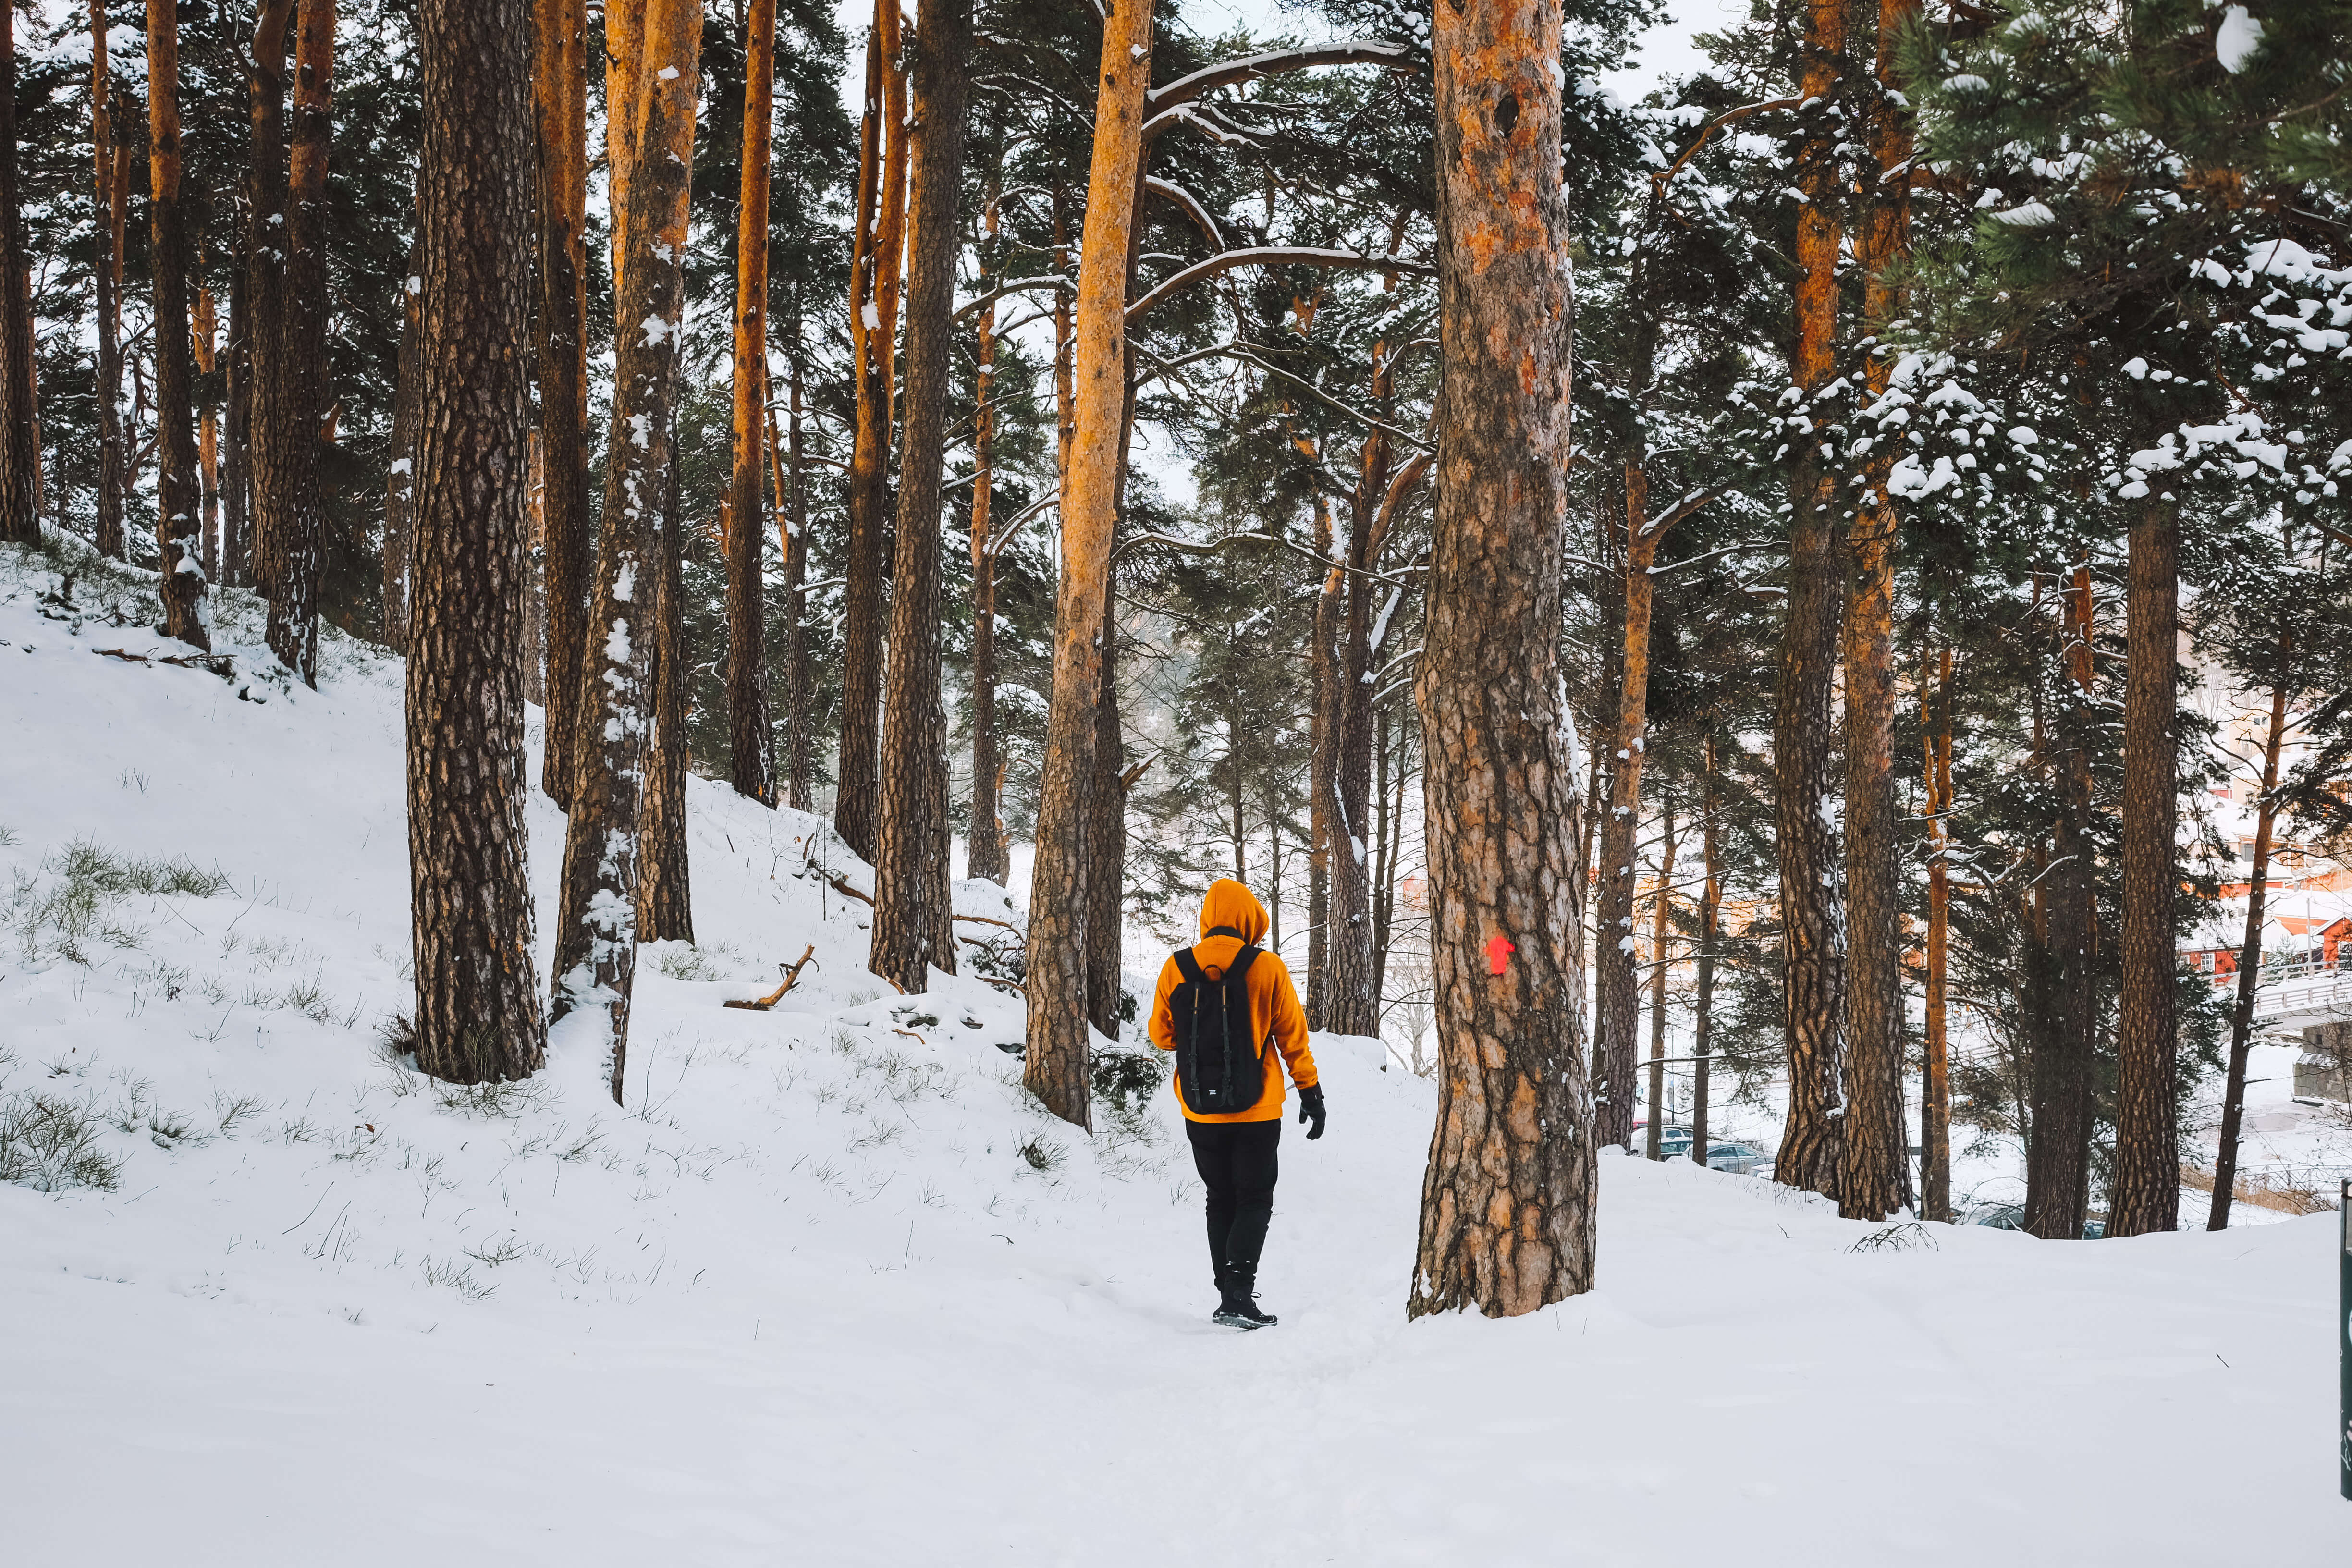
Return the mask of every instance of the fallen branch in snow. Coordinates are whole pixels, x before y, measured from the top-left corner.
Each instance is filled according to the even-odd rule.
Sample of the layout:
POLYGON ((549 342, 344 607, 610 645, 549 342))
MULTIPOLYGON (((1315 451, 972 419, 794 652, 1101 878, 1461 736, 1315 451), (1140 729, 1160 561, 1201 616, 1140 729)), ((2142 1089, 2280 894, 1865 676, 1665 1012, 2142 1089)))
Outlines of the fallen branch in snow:
POLYGON ((186 668, 203 669, 226 679, 234 679, 234 663, 227 656, 197 654, 180 656, 152 656, 135 654, 121 648, 92 649, 98 656, 142 664, 163 664, 186 668))
POLYGON ((757 999, 729 999, 722 1004, 726 1007, 764 1011, 770 1009, 794 987, 804 966, 811 962, 814 952, 814 942, 807 944, 800 959, 789 966, 782 984, 772 993, 757 999))
POLYGON ((928 1048, 928 1041, 919 1034, 910 1030, 893 1027, 889 1032, 910 1038, 916 1039, 919 1043, 928 1048))

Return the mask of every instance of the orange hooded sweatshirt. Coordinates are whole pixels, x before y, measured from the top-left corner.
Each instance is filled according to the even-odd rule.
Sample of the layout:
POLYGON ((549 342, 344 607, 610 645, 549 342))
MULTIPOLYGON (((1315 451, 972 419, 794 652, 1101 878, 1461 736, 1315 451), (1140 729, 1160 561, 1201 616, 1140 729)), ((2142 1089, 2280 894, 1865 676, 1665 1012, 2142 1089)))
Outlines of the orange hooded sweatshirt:
MULTIPOLYGON (((1198 1115, 1178 1096, 1179 1105, 1187 1120, 1206 1122, 1263 1121, 1280 1119, 1285 1108, 1284 1065, 1300 1089, 1314 1087, 1319 1079, 1308 1045, 1307 1022, 1288 971, 1277 955, 1265 951, 1250 963, 1245 978, 1255 1039, 1272 1042, 1276 1049, 1263 1051, 1266 1088, 1257 1103, 1245 1112, 1198 1115)), ((1205 973, 1218 978, 1245 945, 1259 942, 1270 926, 1269 914, 1244 884, 1222 878, 1210 887, 1199 921, 1203 938, 1192 949, 1205 973), (1242 932, 1242 938, 1204 934, 1222 925, 1242 932)), ((1170 998, 1183 978, 1172 954, 1160 971, 1148 1028, 1151 1044, 1163 1051, 1176 1048, 1170 998)))

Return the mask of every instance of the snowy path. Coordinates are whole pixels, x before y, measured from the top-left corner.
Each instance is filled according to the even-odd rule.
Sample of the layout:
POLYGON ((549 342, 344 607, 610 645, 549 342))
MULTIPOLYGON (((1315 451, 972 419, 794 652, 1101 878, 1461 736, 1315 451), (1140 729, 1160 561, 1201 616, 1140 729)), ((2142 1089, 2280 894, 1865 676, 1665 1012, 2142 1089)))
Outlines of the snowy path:
MULTIPOLYGON (((697 920, 707 947, 648 954, 629 1113, 600 1100, 593 1064, 560 1039, 543 1083, 509 1101, 443 1095, 375 1053, 373 1026, 399 1000, 407 935, 395 671, 345 657, 324 691, 246 704, 211 674, 92 658, 91 647, 152 649, 144 633, 37 621, 22 598, 1 605, 0 822, 17 942, 0 968, 0 1092, 62 1093, 105 1114, 121 1186, 52 1195, 0 1184, 0 1503, 10 1563, 1588 1563, 1711 1557, 1747 1563, 2339 1564, 2352 1550, 2352 1507, 2335 1499, 2332 1217, 2080 1247, 1936 1226, 1937 1250, 1852 1254, 1864 1227, 1756 1184, 1686 1167, 1605 1160, 1600 1291, 1523 1321, 1402 1321, 1432 1088, 1324 1042, 1332 1132, 1313 1146, 1291 1131, 1263 1288, 1283 1326, 1247 1337, 1211 1327, 1195 1190, 1164 1093, 1133 1130, 1074 1136, 1026 1106, 994 1041, 1018 1034, 1013 1002, 968 977, 903 1002, 861 973, 860 908, 793 874, 808 824, 694 785, 697 920), (78 963, 56 952, 57 854, 82 837, 119 857, 183 856, 227 874, 228 892, 118 895, 78 963), (796 1013, 723 1011, 813 939, 820 960, 796 1013)), ((560 819, 541 802, 530 823, 544 891, 560 847, 560 819)))

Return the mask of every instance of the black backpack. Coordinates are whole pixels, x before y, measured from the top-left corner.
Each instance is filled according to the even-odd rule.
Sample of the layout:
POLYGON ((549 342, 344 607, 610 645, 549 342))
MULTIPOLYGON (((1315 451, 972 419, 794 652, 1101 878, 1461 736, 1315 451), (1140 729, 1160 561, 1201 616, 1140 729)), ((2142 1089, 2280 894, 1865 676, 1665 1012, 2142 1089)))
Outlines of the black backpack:
MULTIPOLYGON (((1180 1087, 1184 1104, 1196 1114, 1221 1115, 1244 1111, 1255 1106, 1265 1094, 1262 1044, 1255 1040, 1245 975, 1261 949, 1245 944, 1219 979, 1210 980, 1190 948, 1172 955, 1184 979, 1171 994, 1171 1016, 1176 1045, 1180 1087)), ((1219 926, 1207 934, 1242 935, 1230 928, 1219 926)))

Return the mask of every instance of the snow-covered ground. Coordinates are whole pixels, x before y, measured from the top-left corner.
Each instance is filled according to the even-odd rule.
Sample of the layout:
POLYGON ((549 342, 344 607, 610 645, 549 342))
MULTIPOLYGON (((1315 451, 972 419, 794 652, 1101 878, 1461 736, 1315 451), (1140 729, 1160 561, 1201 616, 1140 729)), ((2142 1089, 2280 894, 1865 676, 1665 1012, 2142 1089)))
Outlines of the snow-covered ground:
MULTIPOLYGON (((1754 1180, 1604 1159, 1599 1290, 1521 1321, 1403 1320, 1433 1090, 1351 1040, 1318 1041, 1333 1121, 1319 1143, 1290 1136, 1261 1293, 1283 1325, 1251 1336, 1212 1327, 1195 1181, 1164 1089, 1082 1136, 1029 1107, 1017 1087, 1015 1000, 968 975, 908 999, 864 973, 864 908, 829 890, 815 866, 868 885, 813 821, 692 784, 696 947, 648 951, 624 1109, 611 1105, 584 1051, 560 1037, 542 1079, 503 1090, 436 1087, 383 1053, 376 1030, 402 1005, 408 937, 397 668, 337 638, 318 694, 98 655, 175 652, 138 627, 41 617, 16 558, 0 560, 0 868, 10 927, 0 956, 0 1100, 37 1094, 92 1114, 112 1190, 0 1187, 0 1507, 8 1563, 1572 1563, 1717 1559, 1746 1563, 2340 1563, 2352 1545, 2352 1509, 2335 1498, 2335 1216, 2076 1247, 1977 1228, 1864 1226, 1754 1180), (819 963, 775 1012, 728 1010, 814 941, 819 963)), ((562 820, 541 801, 530 822, 544 912, 562 820)), ((1002 898, 975 884, 959 907, 1003 915, 1002 898)))

